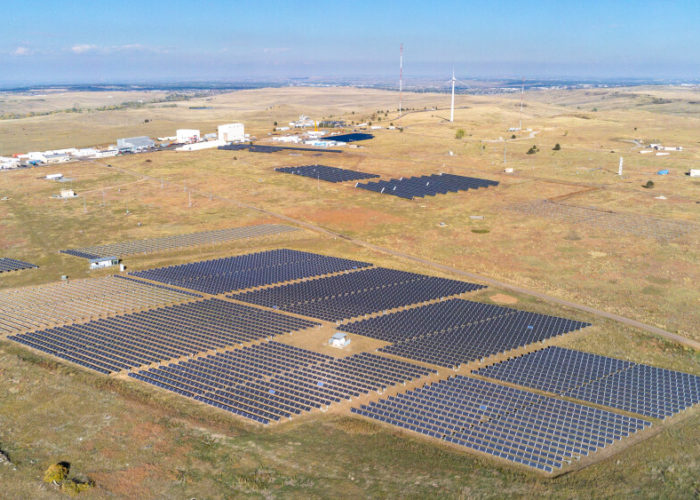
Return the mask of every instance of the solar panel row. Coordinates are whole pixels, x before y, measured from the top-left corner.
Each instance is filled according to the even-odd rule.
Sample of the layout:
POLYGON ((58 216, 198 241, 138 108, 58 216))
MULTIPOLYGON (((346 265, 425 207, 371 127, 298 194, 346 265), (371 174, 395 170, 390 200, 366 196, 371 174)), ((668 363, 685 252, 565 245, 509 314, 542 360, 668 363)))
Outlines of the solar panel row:
POLYGON ((479 285, 384 268, 373 268, 350 273, 274 287, 229 296, 236 299, 330 321, 335 321, 412 304, 463 293, 483 288, 479 285))
POLYGON ((522 311, 517 311, 465 326, 420 337, 411 338, 380 349, 380 351, 442 366, 453 368, 465 363, 486 358, 494 354, 502 353, 588 326, 588 323, 535 313, 522 311))
POLYGON ((365 353, 339 359, 275 342, 267 342, 259 345, 230 352, 222 353, 130 374, 130 376, 160 387, 265 424, 323 407, 373 391, 433 373, 433 370, 408 363, 365 353))
POLYGON ((352 409, 354 413, 361 415, 547 472, 551 472, 649 426, 650 422, 486 382, 461 376, 456 377, 352 409))
POLYGON ((297 230, 293 227, 275 224, 256 225, 169 236, 165 237, 122 242, 118 243, 65 250, 61 250, 61 253, 89 259, 100 257, 121 256, 143 253, 150 253, 190 246, 211 244, 246 238, 257 237, 287 232, 297 230))
POLYGON ((475 178, 443 173, 427 176, 393 179, 389 181, 384 181, 370 182, 363 184, 358 183, 355 187, 384 194, 387 194, 407 199, 412 199, 416 197, 433 196, 437 194, 443 194, 484 187, 495 186, 499 184, 497 181, 475 178))
POLYGON ((228 347, 318 325, 313 322, 255 308, 216 299, 211 299, 166 307, 79 324, 53 328, 9 337, 13 340, 71 361, 81 360, 91 363, 88 367, 104 373, 108 373, 195 354, 218 348, 228 347))
POLYGON ((379 177, 379 175, 366 173, 347 169, 322 165, 308 165, 304 166, 299 166, 281 167, 275 168, 275 171, 323 180, 329 182, 335 183, 347 181, 379 177))
POLYGON ((10 258, 2 257, 4 258, 0 258, 0 273, 20 270, 32 268, 38 268, 38 266, 33 264, 10 258))
POLYGON ((11 333, 40 328, 45 328, 56 324, 80 321, 121 313, 191 300, 192 293, 171 289, 167 287, 158 288, 136 280, 118 279, 112 276, 101 278, 69 281, 16 289, 0 290, 0 333, 11 333))
POLYGON ((449 330, 493 318, 515 313, 515 309, 458 299, 452 299, 439 302, 349 323, 338 328, 344 331, 391 342, 405 341, 413 338, 449 330))
POLYGON ((632 362, 559 347, 548 348, 486 367, 474 372, 480 375, 558 394, 643 415, 662 419, 673 415, 700 402, 700 377, 686 373, 658 368, 632 362))
POLYGON ((285 249, 280 249, 237 256, 130 273, 131 275, 212 294, 218 294, 253 287, 371 266, 369 263, 285 249))

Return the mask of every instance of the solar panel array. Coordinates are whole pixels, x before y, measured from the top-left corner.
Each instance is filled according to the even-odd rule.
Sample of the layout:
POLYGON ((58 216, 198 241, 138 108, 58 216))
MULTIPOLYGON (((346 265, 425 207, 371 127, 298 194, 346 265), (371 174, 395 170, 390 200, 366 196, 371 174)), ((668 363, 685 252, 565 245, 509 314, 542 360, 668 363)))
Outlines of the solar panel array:
POLYGON ((32 268, 38 268, 38 266, 30 263, 25 262, 10 258, 2 257, 4 258, 0 258, 0 273, 20 270, 32 268))
POLYGON ((635 418, 462 376, 456 377, 352 409, 354 413, 413 431, 546 472, 551 472, 627 437, 651 425, 648 421, 635 418))
POLYGON ((267 342, 255 346, 181 362, 130 374, 130 376, 264 424, 306 412, 419 377, 434 373, 433 370, 408 363, 365 353, 342 358, 335 358, 304 349, 274 342, 267 342))
POLYGON ((679 412, 700 402, 700 377, 693 375, 569 349, 550 347, 521 357, 510 359, 476 371, 479 375, 559 394, 586 401, 643 415, 662 419, 679 412))
POLYGON ((424 337, 416 338, 381 348, 380 351, 442 366, 455 368, 464 363, 479 360, 515 349, 581 328, 588 324, 529 312, 520 311, 512 314, 476 324, 424 337))
POLYGON ((369 263, 286 249, 269 251, 166 267, 130 273, 133 276, 191 289, 211 294, 217 294, 264 285, 371 266, 369 263))
POLYGON ((405 178, 356 184, 356 188, 392 195, 407 199, 418 197, 433 196, 437 194, 442 194, 499 185, 497 181, 468 177, 444 173, 427 176, 405 178))
POLYGON ((374 138, 374 135, 366 133, 348 133, 350 134, 336 135, 331 135, 323 137, 322 140, 330 140, 338 142, 343 142, 348 143, 360 141, 367 140, 374 138))
POLYGON ((158 288, 136 280, 119 279, 115 276, 83 280, 69 281, 16 289, 0 290, 0 334, 48 327, 59 324, 79 321, 187 301, 202 296, 190 292, 180 291, 163 286, 158 288))
POLYGON ((275 168, 275 171, 323 180, 329 182, 335 183, 347 181, 379 177, 379 175, 335 167, 320 165, 307 165, 305 166, 299 166, 281 167, 275 168))
POLYGON ((8 337, 13 340, 103 373, 109 373, 171 359, 266 338, 319 325, 313 322, 247 306, 216 299, 209 299, 98 320, 86 323, 65 326, 8 337))
POLYGON ((339 329, 344 331, 391 342, 397 342, 435 333, 446 331, 473 323, 517 312, 516 310, 504 307, 469 301, 461 299, 451 299, 414 308, 391 313, 342 325, 339 329))
POLYGON ((297 230, 290 226, 274 224, 256 225, 208 231, 157 238, 139 240, 65 250, 61 250, 62 253, 88 259, 101 257, 122 256, 143 253, 150 253, 191 246, 212 244, 246 238, 257 237, 288 232, 297 230))
POLYGON ((459 294, 483 288, 481 285, 383 268, 374 268, 355 272, 273 287, 229 296, 235 299, 279 309, 329 321, 335 321, 431 300, 459 294))

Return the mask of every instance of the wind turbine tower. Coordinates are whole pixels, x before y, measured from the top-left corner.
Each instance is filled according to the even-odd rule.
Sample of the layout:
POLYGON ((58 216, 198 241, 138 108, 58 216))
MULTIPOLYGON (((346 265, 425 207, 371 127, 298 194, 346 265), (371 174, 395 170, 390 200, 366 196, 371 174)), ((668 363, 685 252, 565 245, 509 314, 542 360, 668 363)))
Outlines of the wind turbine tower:
POLYGON ((403 76, 403 45, 401 42, 400 47, 400 62, 399 95, 399 114, 401 114, 402 110, 402 98, 403 76))
POLYGON ((455 91, 455 78, 454 69, 453 67, 452 84, 451 103, 450 122, 454 122, 454 111, 455 91))

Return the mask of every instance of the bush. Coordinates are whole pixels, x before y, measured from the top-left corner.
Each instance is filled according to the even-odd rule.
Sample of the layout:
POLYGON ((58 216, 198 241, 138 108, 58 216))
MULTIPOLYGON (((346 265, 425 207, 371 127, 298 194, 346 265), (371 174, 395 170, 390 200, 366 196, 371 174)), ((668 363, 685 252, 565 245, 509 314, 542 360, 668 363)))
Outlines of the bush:
POLYGON ((461 139, 465 136, 465 132, 463 128, 462 130, 461 128, 457 130, 455 136, 456 139, 461 139))
POLYGON ((75 496, 82 492, 90 489, 94 486, 94 482, 90 480, 84 482, 74 479, 64 481, 61 485, 61 491, 71 496, 75 496))
POLYGON ((553 148, 554 151, 558 151, 561 150, 561 147, 559 143, 557 143, 553 148))
POLYGON ((645 183, 647 184, 642 185, 643 188, 650 189, 654 187, 654 182, 650 180, 649 180, 645 183))
POLYGON ((69 467, 65 462, 62 462, 49 466, 44 475, 43 481, 47 483, 62 483, 66 478, 69 472, 69 467))
POLYGON ((536 145, 533 145, 527 152, 528 155, 534 154, 539 151, 536 145))

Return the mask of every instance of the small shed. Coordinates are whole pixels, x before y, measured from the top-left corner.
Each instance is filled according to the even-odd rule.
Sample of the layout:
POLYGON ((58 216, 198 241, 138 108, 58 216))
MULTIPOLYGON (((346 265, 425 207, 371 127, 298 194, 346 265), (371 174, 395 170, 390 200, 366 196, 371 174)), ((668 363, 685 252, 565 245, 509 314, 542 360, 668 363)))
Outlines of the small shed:
POLYGON ((90 259, 89 263, 90 265, 90 269, 96 269, 114 266, 119 264, 119 257, 98 257, 96 258, 90 259))
POLYGON ((339 348, 343 348, 350 344, 350 339, 346 333, 342 332, 336 332, 329 341, 329 345, 333 347, 339 348))

